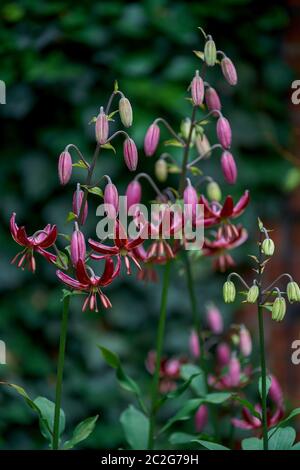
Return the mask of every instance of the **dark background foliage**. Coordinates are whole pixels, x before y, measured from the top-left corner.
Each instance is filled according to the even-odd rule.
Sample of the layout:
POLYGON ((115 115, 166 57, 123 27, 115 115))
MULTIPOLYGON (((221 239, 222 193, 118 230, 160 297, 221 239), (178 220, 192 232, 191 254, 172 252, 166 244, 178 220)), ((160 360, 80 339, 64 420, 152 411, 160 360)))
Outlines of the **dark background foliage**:
MULTIPOLYGON (((57 176, 57 158, 67 143, 76 143, 85 155, 91 155, 94 147, 93 127, 89 122, 109 96, 115 79, 134 106, 134 123, 131 133, 141 149, 139 169, 153 172, 153 161, 143 158, 142 143, 146 128, 156 116, 165 116, 176 127, 190 109, 185 99, 187 87, 199 62, 191 51, 203 47, 203 38, 197 27, 201 26, 213 35, 217 43, 236 63, 239 75, 239 86, 234 89, 224 84, 219 70, 210 77, 223 97, 224 109, 232 124, 234 139, 233 150, 239 166, 239 182, 233 189, 223 184, 224 194, 231 192, 237 198, 246 187, 251 191, 252 203, 242 220, 251 234, 247 245, 237 251, 236 259, 247 268, 247 255, 254 246, 256 216, 280 219, 286 207, 286 195, 283 191, 283 180, 290 166, 274 149, 273 140, 287 147, 291 135, 287 109, 292 73, 285 61, 283 45, 290 20, 288 8, 281 2, 262 2, 257 0, 173 1, 153 0, 137 2, 111 1, 107 2, 33 1, 1 1, 0 45, 1 77, 7 85, 7 105, 1 105, 1 209, 0 280, 1 297, 0 314, 0 336, 7 344, 9 364, 0 367, 1 378, 24 386, 32 396, 43 395, 53 399, 60 318, 60 288, 52 267, 40 260, 35 277, 8 264, 18 249, 9 236, 8 223, 11 212, 16 210, 18 222, 26 223, 29 233, 49 222, 57 223, 61 231, 72 230, 65 222, 66 213, 70 210, 72 193, 81 171, 75 171, 72 185, 61 189, 57 176)), ((118 419, 130 397, 118 388, 113 374, 103 362, 96 345, 102 344, 119 353, 128 371, 142 383, 146 393, 149 388, 149 377, 144 366, 147 351, 153 348, 160 292, 160 285, 148 286, 136 282, 135 276, 119 280, 109 289, 114 309, 101 314, 81 313, 79 304, 73 303, 67 349, 63 406, 67 415, 67 432, 84 417, 99 413, 101 418, 95 432, 85 445, 92 448, 116 448, 125 444, 118 419)), ((3 387, 0 391, 0 449, 39 448, 44 445, 39 435, 35 418, 20 399, 3 387)), ((187 354, 191 319, 184 281, 179 264, 170 294, 166 349, 169 354, 187 354)), ((212 275, 209 261, 197 266, 197 293, 202 303, 213 298, 221 308, 229 324, 233 309, 224 309, 220 294, 224 275, 212 275)), ((99 165, 99 175, 108 173, 122 192, 131 178, 123 163, 121 155, 106 151, 99 165)), ((221 181, 218 157, 214 157, 205 170, 221 181)), ((91 205, 91 231, 96 223, 95 211, 91 205)))

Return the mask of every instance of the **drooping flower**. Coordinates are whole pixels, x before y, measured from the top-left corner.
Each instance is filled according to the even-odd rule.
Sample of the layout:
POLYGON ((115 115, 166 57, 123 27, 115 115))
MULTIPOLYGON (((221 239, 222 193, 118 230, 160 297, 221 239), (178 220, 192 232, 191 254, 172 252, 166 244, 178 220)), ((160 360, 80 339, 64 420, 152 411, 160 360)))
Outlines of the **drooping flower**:
POLYGON ((137 275, 137 279, 141 281, 148 282, 157 283, 159 280, 157 272, 155 268, 155 260, 149 259, 147 251, 143 245, 138 245, 133 251, 135 257, 141 265, 141 270, 138 271, 137 275))
POLYGON ((241 364, 238 358, 233 354, 232 354, 230 359, 225 369, 221 369, 220 373, 217 375, 208 375, 208 384, 217 390, 227 390, 238 389, 244 387, 249 381, 250 375, 252 370, 250 366, 246 366, 242 370, 241 364))
POLYGON ((108 308, 112 306, 110 301, 106 295, 102 292, 101 288, 109 285, 118 275, 120 271, 120 259, 118 259, 115 268, 112 258, 108 257, 105 260, 105 267, 102 276, 97 276, 90 267, 87 266, 80 258, 76 266, 76 279, 72 278, 64 272, 57 270, 56 273, 57 277, 65 284, 69 287, 76 290, 88 293, 88 295, 83 304, 82 311, 85 311, 88 307, 91 311, 95 310, 98 313, 97 297, 98 295, 104 308, 108 308))
POLYGON ((223 206, 215 201, 209 203, 206 198, 202 195, 199 200, 199 204, 203 204, 204 208, 204 226, 207 227, 230 221, 228 219, 234 219, 240 216, 244 211, 249 203, 250 199, 249 191, 246 191, 236 204, 234 204, 232 196, 228 195, 225 200, 223 206))
POLYGON ((230 348, 227 343, 223 342, 222 342, 220 343, 219 343, 216 349, 216 353, 217 363, 220 368, 222 368, 229 363, 231 354, 231 352, 230 348))
MULTIPOLYGON (((163 357, 160 364, 159 379, 160 380, 159 387, 161 393, 167 393, 177 388, 177 381, 180 377, 180 371, 181 365, 186 362, 186 358, 169 358, 163 357)), ((146 363, 146 367, 149 373, 153 375, 155 371, 156 361, 156 351, 150 351, 147 356, 146 363)))
MULTIPOLYGON (((241 429, 248 430, 256 430, 262 428, 262 420, 259 418, 251 414, 251 413, 246 407, 242 407, 242 419, 238 418, 232 418, 231 421, 234 426, 241 429)), ((267 411, 267 428, 272 427, 276 425, 282 418, 284 414, 283 408, 277 405, 273 413, 269 408, 267 411)), ((263 413, 261 407, 258 403, 255 407, 255 411, 260 415, 263 413)))
POLYGON ((10 220, 10 228, 11 234, 16 243, 25 248, 13 258, 12 263, 14 263, 18 261, 17 266, 23 268, 24 263, 27 264, 29 270, 35 273, 36 265, 34 254, 38 253, 47 259, 47 261, 55 263, 57 256, 45 250, 51 247, 55 243, 57 236, 57 229, 55 225, 46 225, 44 229, 36 232, 31 236, 27 236, 26 230, 24 226, 19 227, 16 222, 16 214, 13 213, 10 220))

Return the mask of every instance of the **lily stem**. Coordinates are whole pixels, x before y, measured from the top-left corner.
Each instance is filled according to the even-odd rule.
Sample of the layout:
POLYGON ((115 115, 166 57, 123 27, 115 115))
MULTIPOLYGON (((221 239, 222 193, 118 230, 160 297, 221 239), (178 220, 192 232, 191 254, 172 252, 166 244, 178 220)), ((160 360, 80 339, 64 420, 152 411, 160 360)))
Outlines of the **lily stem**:
POLYGON ((68 296, 63 299, 63 311, 61 325, 60 337, 59 350, 58 363, 57 374, 56 387, 55 406, 54 419, 53 434, 52 449, 56 451, 59 447, 59 439, 60 431, 59 433, 61 401, 62 391, 63 375, 65 355, 66 341, 69 309, 69 305, 70 297, 68 296))
POLYGON ((164 271, 163 283, 161 299, 160 314, 158 328, 157 332, 156 353, 156 359, 155 370, 152 383, 151 398, 150 419, 149 424, 148 447, 149 450, 152 450, 154 446, 154 439, 155 425, 157 409, 157 401, 159 393, 159 385, 160 371, 162 352, 167 312, 167 298, 169 285, 170 273, 170 268, 172 262, 168 261, 165 266, 164 271))

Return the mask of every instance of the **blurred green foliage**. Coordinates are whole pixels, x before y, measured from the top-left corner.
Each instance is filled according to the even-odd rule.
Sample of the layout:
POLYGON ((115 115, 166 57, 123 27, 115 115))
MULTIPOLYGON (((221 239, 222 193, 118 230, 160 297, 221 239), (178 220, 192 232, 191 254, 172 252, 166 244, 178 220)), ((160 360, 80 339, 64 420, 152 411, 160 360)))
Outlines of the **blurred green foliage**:
MULTIPOLYGON (((89 122, 109 96, 115 79, 134 106, 134 124, 131 132, 141 149, 145 130, 156 116, 164 116, 176 127, 189 111, 189 104, 185 99, 187 86, 200 62, 191 51, 203 47, 203 38, 197 27, 201 26, 213 35, 219 48, 225 50, 238 66, 239 86, 233 89, 223 82, 219 69, 208 78, 223 96, 224 113, 232 123, 234 139, 233 151, 239 166, 239 181, 233 192, 236 197, 247 187, 252 193, 252 204, 243 219, 247 229, 253 227, 258 209, 261 216, 279 215, 281 181, 287 166, 274 151, 270 142, 270 136, 286 146, 289 139, 286 98, 292 75, 282 57, 283 33, 289 22, 288 12, 276 1, 270 3, 257 0, 169 1, 162 0, 86 2, 21 0, 12 2, 3 0, 0 6, 1 19, 0 42, 1 78, 7 85, 7 105, 1 105, 1 191, 0 286, 2 297, 0 309, 0 336, 7 344, 8 366, 0 366, 1 378, 24 386, 32 396, 43 395, 53 400, 60 317, 60 289, 52 267, 40 260, 35 277, 8 264, 18 249, 10 239, 8 221, 12 211, 17 211, 17 221, 25 223, 30 233, 49 222, 58 224, 61 231, 66 230, 65 217, 70 208, 73 186, 59 187, 56 168, 58 155, 67 143, 75 143, 87 156, 92 154, 94 143, 93 129, 89 122)), ((146 286, 137 282, 134 277, 116 281, 110 290, 113 309, 102 314, 81 313, 79 303, 73 302, 68 341, 63 403, 69 432, 80 419, 100 413, 100 417, 95 432, 83 446, 94 448, 116 448, 125 444, 118 419, 130 397, 118 388, 113 373, 103 362, 96 344, 106 346, 120 355, 128 371, 148 390, 149 378, 144 366, 147 351, 153 347, 160 292, 159 286, 146 286)), ((35 449, 45 445, 39 436, 35 418, 14 393, 1 385, 0 394, 0 449, 35 449)), ((187 354, 191 320, 184 282, 179 266, 170 294, 166 351, 173 354, 187 354)), ((218 303, 223 276, 212 276, 209 261, 198 266, 199 276, 197 291, 202 303, 213 298, 218 303)), ((131 178, 120 156, 107 151, 101 160, 99 174, 109 173, 122 192, 131 178)), ((204 170, 220 180, 219 156, 215 156, 204 170)), ((153 161, 142 158, 138 167, 153 172, 153 161)), ((250 245, 238 251, 236 260, 243 261, 250 245)), ((232 313, 221 306, 228 321, 232 313)), ((81 170, 76 170, 73 183, 78 179, 81 170)), ((94 228, 97 219, 92 217, 90 229, 94 228)), ((232 188, 223 185, 225 195, 232 188)))

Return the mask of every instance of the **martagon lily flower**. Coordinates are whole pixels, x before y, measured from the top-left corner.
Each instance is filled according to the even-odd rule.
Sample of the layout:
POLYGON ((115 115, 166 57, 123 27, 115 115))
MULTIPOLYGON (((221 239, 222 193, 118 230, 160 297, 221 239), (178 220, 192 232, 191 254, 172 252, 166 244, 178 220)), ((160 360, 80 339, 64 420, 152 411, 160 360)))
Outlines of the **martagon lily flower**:
POLYGON ((214 202, 210 204, 204 196, 200 196, 199 204, 203 204, 204 208, 204 226, 207 227, 215 225, 222 223, 228 223, 229 219, 234 219, 238 217, 242 214, 249 203, 250 199, 249 191, 246 191, 236 204, 234 204, 232 196, 227 196, 223 205, 223 206, 218 203, 214 202))
POLYGON ((17 266, 23 268, 23 264, 27 263, 29 270, 35 273, 36 267, 36 263, 34 254, 38 253, 47 259, 47 261, 54 263, 57 258, 57 256, 45 250, 52 246, 55 242, 57 237, 57 229, 55 225, 48 224, 43 230, 36 231, 32 236, 28 236, 24 226, 19 227, 16 222, 16 214, 13 213, 10 220, 10 229, 12 237, 20 246, 25 248, 13 258, 12 263, 14 263, 18 261, 17 266))
POLYGON ((85 264, 80 258, 76 266, 76 280, 58 269, 56 272, 57 277, 65 284, 73 289, 88 293, 88 295, 83 304, 82 311, 85 311, 88 306, 90 310, 98 312, 97 299, 98 294, 104 308, 108 308, 112 306, 111 302, 106 295, 102 292, 101 287, 105 287, 112 283, 116 276, 118 276, 120 271, 120 258, 117 262, 116 267, 114 267, 114 261, 110 258, 106 258, 104 271, 102 276, 97 276, 90 267, 85 264))

